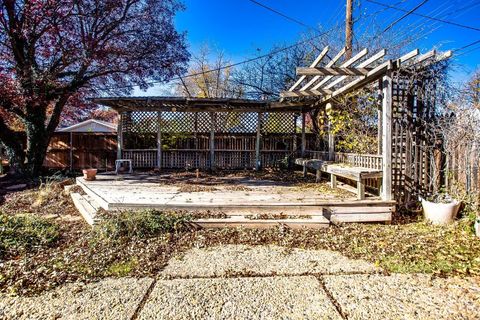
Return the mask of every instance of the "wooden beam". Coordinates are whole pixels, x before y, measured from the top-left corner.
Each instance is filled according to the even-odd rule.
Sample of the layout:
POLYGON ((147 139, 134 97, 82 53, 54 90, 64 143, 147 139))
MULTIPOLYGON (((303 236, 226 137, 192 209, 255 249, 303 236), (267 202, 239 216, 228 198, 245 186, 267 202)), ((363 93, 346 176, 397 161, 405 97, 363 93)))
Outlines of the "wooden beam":
MULTIPOLYGON (((319 64, 323 59, 325 57, 329 50, 329 46, 326 46, 322 51, 312 63, 310 66, 311 67, 317 67, 319 64)), ((306 76, 301 76, 297 81, 288 91, 292 91, 296 88, 305 80, 306 76)))
MULTIPOLYGON (((345 53, 346 48, 344 47, 331 61, 327 63, 326 67, 328 68, 334 66, 335 64, 345 53)), ((306 90, 316 82, 320 77, 321 76, 315 76, 305 85, 300 89, 300 91, 304 91, 306 90)))
POLYGON ((383 124, 382 129, 382 150, 383 160, 382 169, 383 173, 382 190, 381 189, 382 200, 393 200, 392 187, 392 83, 391 72, 389 72, 383 77, 382 90, 383 95, 382 104, 382 120, 383 124))
MULTIPOLYGON (((70 164, 70 171, 73 171, 74 168, 73 167, 74 158, 73 149, 73 132, 70 132, 70 138, 69 136, 70 142, 70 148, 69 152, 70 164)), ((1 153, 0 156, 1 157, 1 153)), ((0 159, 1 162, 1 158, 0 159)), ((106 169, 107 171, 107 168, 106 169)))
POLYGON ((256 136, 255 155, 255 167, 257 171, 260 170, 262 164, 261 163, 261 155, 260 151, 261 145, 261 130, 263 118, 263 113, 259 112, 257 116, 257 121, 256 136))
POLYGON ((121 159, 122 158, 123 140, 123 127, 122 125, 123 113, 119 113, 117 119, 118 123, 117 124, 117 159, 121 159))
POLYGON ((335 91, 325 100, 333 98, 341 94, 343 94, 349 91, 352 91, 372 81, 376 80, 384 74, 387 70, 391 70, 393 67, 392 61, 388 60, 372 70, 365 76, 348 83, 335 91))
MULTIPOLYGON (((363 57, 368 54, 368 49, 366 48, 364 49, 358 53, 353 57, 344 62, 340 67, 348 67, 352 65, 352 64, 356 62, 363 57)), ((327 76, 321 81, 312 88, 315 90, 321 88, 322 86, 332 79, 332 76, 327 76)))
POLYGON ((415 49, 397 59, 399 60, 398 66, 400 67, 402 63, 404 63, 419 55, 419 49, 415 49))
POLYGON ((215 114, 214 112, 210 112, 211 125, 210 136, 210 161, 210 169, 212 169, 214 168, 215 156, 215 114))
MULTIPOLYGON (((386 51, 387 50, 383 49, 368 59, 358 65, 356 68, 362 69, 366 69, 366 67, 368 67, 372 64, 378 61, 378 60, 382 58, 386 55, 386 51)), ((342 76, 337 79, 329 84, 325 87, 322 89, 328 89, 332 88, 339 83, 346 79, 346 76, 342 76)), ((368 75, 368 72, 372 71, 371 67, 370 70, 365 74, 368 75)))
POLYGON ((302 120, 301 135, 302 133, 301 140, 302 138, 301 145, 301 156, 303 159, 305 155, 306 145, 306 127, 305 129, 306 121, 306 116, 305 112, 302 112, 302 120))
POLYGON ((299 91, 289 92, 282 92, 280 93, 281 97, 299 97, 318 96, 325 96, 333 93, 333 91, 331 90, 320 89, 316 90, 299 91))
POLYGON ((296 70, 297 75, 311 76, 315 75, 324 76, 338 76, 342 75, 353 76, 365 75, 373 68, 365 68, 349 67, 351 68, 333 67, 328 68, 316 67, 312 68, 298 67, 296 70))
POLYGON ((162 163, 162 143, 161 124, 162 122, 161 111, 158 111, 157 114, 157 168, 160 169, 161 169, 162 163))

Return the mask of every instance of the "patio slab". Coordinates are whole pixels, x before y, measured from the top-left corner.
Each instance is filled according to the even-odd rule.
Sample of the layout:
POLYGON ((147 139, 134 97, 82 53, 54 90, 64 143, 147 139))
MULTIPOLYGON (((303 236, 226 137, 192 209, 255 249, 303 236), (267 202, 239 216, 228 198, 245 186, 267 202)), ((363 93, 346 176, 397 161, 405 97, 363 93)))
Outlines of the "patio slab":
POLYGON ((228 279, 186 279, 164 280, 158 281, 156 285, 139 315, 139 319, 342 319, 315 277, 307 276, 295 277, 240 278, 228 279))
POLYGON ((480 319, 480 282, 472 280, 446 279, 432 279, 427 275, 410 275, 394 274, 390 276, 376 275, 352 275, 324 276, 325 285, 327 289, 338 303, 344 314, 350 319, 480 319))
POLYGON ((322 250, 289 249, 284 247, 274 246, 224 245, 216 247, 202 249, 196 248, 189 250, 182 256, 172 258, 161 274, 165 277, 179 278, 202 277, 219 277, 240 275, 259 276, 286 275, 326 274, 371 273, 382 271, 370 263, 360 260, 353 260, 343 256, 337 252, 322 250))
POLYGON ((147 278, 140 279, 130 278, 122 278, 118 279, 106 279, 98 282, 85 285, 78 283, 68 284, 50 292, 34 297, 16 297, 0 296, 0 319, 66 319, 119 319, 131 319, 146 293, 153 282, 153 279, 147 278))

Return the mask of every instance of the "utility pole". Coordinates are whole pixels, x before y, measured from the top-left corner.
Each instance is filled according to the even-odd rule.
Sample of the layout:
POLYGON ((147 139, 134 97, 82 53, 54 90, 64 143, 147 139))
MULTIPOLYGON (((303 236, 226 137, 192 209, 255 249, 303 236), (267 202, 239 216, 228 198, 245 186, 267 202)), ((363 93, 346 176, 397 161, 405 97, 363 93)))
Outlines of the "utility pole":
POLYGON ((353 4, 353 0, 347 0, 346 5, 346 23, 345 36, 345 40, 346 54, 345 52, 346 59, 350 59, 352 57, 353 37, 353 22, 352 18, 353 4))

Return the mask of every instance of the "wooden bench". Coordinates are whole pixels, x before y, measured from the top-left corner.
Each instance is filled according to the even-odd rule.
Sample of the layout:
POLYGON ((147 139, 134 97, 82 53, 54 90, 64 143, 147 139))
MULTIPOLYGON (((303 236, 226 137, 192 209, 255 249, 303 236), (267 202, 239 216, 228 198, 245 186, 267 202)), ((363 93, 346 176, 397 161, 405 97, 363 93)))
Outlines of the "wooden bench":
POLYGON ((344 164, 325 163, 321 165, 320 170, 324 172, 329 173, 331 178, 331 187, 336 188, 337 184, 336 177, 338 176, 358 182, 357 183, 357 199, 361 200, 365 200, 365 180, 370 178, 381 179, 382 177, 382 169, 376 169, 366 168, 360 167, 348 166, 344 164))
POLYGON ((316 182, 319 182, 321 179, 321 172, 322 166, 327 162, 322 160, 316 159, 312 159, 296 158, 295 160, 295 164, 303 167, 303 176, 306 177, 307 173, 307 168, 313 169, 316 170, 316 182))

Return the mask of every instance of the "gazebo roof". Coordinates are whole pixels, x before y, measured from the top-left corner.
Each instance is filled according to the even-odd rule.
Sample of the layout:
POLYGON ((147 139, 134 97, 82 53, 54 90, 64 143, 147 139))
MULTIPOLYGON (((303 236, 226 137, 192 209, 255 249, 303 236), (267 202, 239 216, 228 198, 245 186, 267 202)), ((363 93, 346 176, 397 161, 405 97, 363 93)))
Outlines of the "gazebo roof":
POLYGON ((152 96, 144 97, 100 97, 90 99, 95 103, 112 108, 118 112, 133 111, 171 111, 190 112, 213 111, 264 112, 299 112, 304 108, 308 108, 308 104, 299 102, 283 102, 263 100, 236 99, 226 98, 199 98, 152 96))

